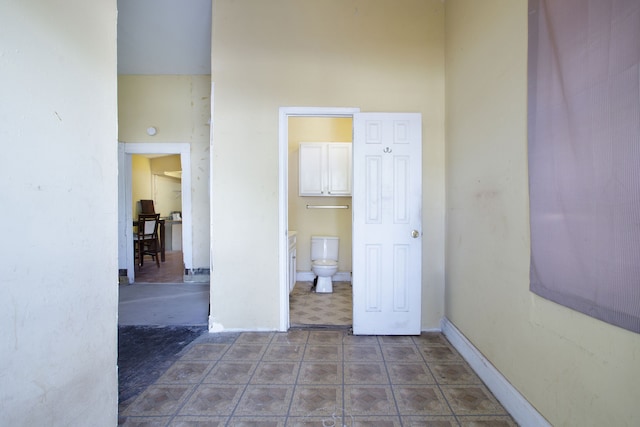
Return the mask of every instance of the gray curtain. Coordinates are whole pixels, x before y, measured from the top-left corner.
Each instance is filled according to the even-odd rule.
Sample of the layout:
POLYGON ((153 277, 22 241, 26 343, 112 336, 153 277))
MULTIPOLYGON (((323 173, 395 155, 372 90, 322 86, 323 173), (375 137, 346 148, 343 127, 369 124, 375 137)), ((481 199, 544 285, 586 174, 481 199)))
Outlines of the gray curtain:
POLYGON ((640 0, 529 0, 529 160, 531 239, 531 290, 538 295, 602 320, 636 332, 640 330, 640 0))

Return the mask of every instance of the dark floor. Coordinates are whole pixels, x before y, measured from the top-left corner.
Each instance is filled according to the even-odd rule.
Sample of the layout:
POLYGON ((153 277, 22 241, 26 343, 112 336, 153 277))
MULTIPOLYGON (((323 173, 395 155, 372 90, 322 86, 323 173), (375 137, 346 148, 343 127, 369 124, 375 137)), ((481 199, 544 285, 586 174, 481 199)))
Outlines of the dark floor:
POLYGON ((183 251, 167 251, 165 254, 165 262, 161 262, 159 268, 156 264, 150 257, 146 257, 143 267, 135 266, 135 283, 183 283, 184 279, 184 274, 183 251))
POLYGON ((127 405, 166 371, 174 362, 178 360, 180 351, 195 339, 207 331, 206 326, 120 326, 118 330, 118 358, 119 400, 120 406, 127 405))

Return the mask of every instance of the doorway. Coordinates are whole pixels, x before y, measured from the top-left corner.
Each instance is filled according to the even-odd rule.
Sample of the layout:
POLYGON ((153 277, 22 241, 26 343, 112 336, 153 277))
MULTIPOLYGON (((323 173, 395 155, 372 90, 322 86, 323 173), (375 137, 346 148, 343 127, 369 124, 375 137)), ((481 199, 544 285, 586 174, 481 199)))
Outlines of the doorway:
POLYGON ((350 188, 351 180, 351 151, 353 131, 353 120, 349 117, 290 117, 288 121, 289 149, 288 183, 289 187, 288 230, 296 232, 295 261, 291 279, 295 284, 290 295, 290 311, 289 315, 291 327, 351 327, 353 309, 351 279, 352 201, 350 188), (323 285, 317 285, 311 266, 311 240, 313 236, 331 236, 337 238, 338 256, 337 272, 331 278, 331 293, 322 292, 323 285), (318 195, 317 179, 324 183, 323 196, 318 195), (310 178, 309 186, 301 184, 301 177, 310 178), (318 163, 325 165, 327 170, 317 169, 318 163), (306 161, 300 162, 304 152, 306 157, 306 161), (329 188, 330 181, 334 184, 329 188))
MULTIPOLYGON (((280 258, 280 302, 281 308, 280 331, 287 331, 291 325, 290 288, 289 281, 291 281, 289 259, 289 225, 291 190, 297 192, 297 186, 290 190, 289 166, 290 162, 289 133, 290 119, 303 118, 320 118, 353 119, 353 114, 360 111, 356 108, 325 108, 303 107, 280 108, 279 137, 280 169, 279 178, 280 207, 279 224, 280 236, 282 237, 279 242, 280 258)), ((314 230, 308 230, 299 234, 303 239, 296 239, 301 251, 296 250, 299 259, 301 252, 304 257, 303 263, 303 269, 308 260, 310 245, 310 234, 314 230)), ((297 283, 296 287, 306 288, 313 279, 312 273, 302 271, 296 274, 302 283, 297 283)), ((349 218, 348 236, 347 240, 351 241, 351 227, 349 218)), ((350 261, 351 249, 349 244, 345 250, 350 261)), ((351 210, 349 208, 345 213, 350 217, 351 210)), ((324 324, 320 319, 317 324, 324 324)), ((318 295, 323 297, 328 295, 318 295)))
POLYGON ((421 313, 421 293, 422 179, 422 121, 420 113, 361 113, 355 109, 281 108, 279 125, 280 171, 280 250, 281 330, 286 331, 291 325, 289 301, 289 274, 288 169, 289 117, 350 117, 353 121, 353 186, 351 194, 354 206, 352 217, 352 283, 354 283, 352 320, 354 334, 412 335, 420 332, 421 313))
POLYGON ((181 163, 179 154, 155 154, 132 154, 132 214, 134 221, 142 213, 156 213, 160 215, 161 221, 159 229, 159 236, 161 240, 161 261, 159 269, 150 257, 145 257, 143 266, 137 265, 140 260, 136 260, 136 267, 134 271, 135 283, 184 283, 184 264, 182 248, 182 212, 181 163))
MULTIPOLYGON (((181 208, 179 215, 180 219, 180 225, 175 231, 171 226, 172 248, 173 246, 173 234, 176 234, 176 243, 180 242, 182 270, 192 269, 192 237, 191 191, 190 146, 186 143, 119 143, 119 252, 118 256, 120 273, 126 275, 128 283, 135 283, 136 277, 134 249, 131 243, 133 239, 132 234, 133 230, 132 225, 134 218, 134 197, 132 185, 133 156, 137 155, 154 157, 175 155, 179 156, 180 170, 180 181, 178 185, 174 180, 173 186, 166 190, 170 193, 180 192, 181 208)), ((169 214, 178 210, 168 199, 162 202, 167 206, 159 206, 160 210, 167 209, 169 214)), ((155 181, 156 190, 163 178, 154 178, 149 186, 155 181)))

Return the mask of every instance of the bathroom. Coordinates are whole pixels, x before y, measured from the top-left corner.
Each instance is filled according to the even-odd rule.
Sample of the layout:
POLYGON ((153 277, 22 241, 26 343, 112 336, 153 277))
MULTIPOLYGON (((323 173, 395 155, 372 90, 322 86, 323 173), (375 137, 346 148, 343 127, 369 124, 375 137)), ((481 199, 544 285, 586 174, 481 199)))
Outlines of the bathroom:
MULTIPOLYGON (((300 171, 300 143, 315 142, 352 143, 352 117, 290 117, 288 123, 288 146, 289 150, 288 167, 288 229, 296 232, 296 285, 295 292, 311 289, 303 304, 323 304, 330 298, 337 298, 333 291, 348 292, 349 302, 351 298, 352 244, 352 205, 351 196, 301 196, 299 183, 300 171), (331 236, 339 238, 337 272, 330 278, 334 285, 327 293, 326 287, 318 288, 318 293, 312 287, 316 275, 312 272, 311 249, 311 236, 331 236)), ((290 310, 293 324, 295 324, 294 317, 300 298, 290 298, 290 310)), ((321 323, 334 325, 344 323, 344 315, 342 320, 327 318, 322 319, 321 323)))

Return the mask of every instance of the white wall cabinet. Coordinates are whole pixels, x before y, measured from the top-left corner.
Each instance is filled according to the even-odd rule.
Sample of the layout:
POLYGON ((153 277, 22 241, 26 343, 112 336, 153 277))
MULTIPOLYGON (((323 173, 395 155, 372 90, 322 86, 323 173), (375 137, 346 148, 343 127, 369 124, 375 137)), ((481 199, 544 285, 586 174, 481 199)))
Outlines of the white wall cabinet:
POLYGON ((299 156, 299 196, 351 196, 352 182, 352 143, 300 143, 299 156))

